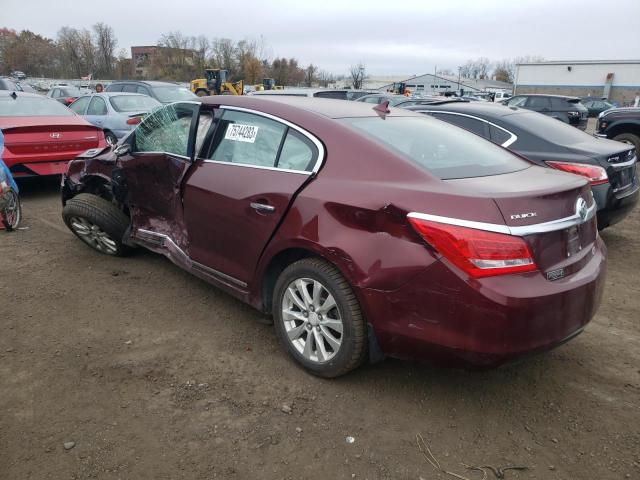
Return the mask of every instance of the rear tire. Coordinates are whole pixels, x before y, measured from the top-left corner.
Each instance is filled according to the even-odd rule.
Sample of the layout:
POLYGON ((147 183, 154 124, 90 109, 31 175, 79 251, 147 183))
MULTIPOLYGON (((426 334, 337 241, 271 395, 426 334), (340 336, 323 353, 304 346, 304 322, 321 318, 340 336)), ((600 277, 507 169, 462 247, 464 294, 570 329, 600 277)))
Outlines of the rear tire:
POLYGON ((630 133, 623 133, 613 137, 613 140, 619 141, 625 143, 633 145, 635 147, 637 155, 640 155, 640 136, 630 133))
POLYGON ((67 202, 62 213, 63 220, 69 229, 86 244, 101 253, 114 256, 125 256, 131 249, 122 243, 122 239, 130 223, 129 218, 112 203, 96 195, 83 193, 74 197, 67 202))
POLYGON ((209 92, 208 92, 205 90, 201 89, 196 92, 196 95, 199 97, 209 96, 209 92))
POLYGON ((306 258, 293 263, 282 272, 275 285, 273 301, 273 312, 275 328, 278 338, 289 354, 296 362, 312 374, 327 378, 334 378, 345 374, 362 364, 366 356, 367 346, 367 329, 359 303, 349 283, 335 267, 323 259, 315 258, 306 258))

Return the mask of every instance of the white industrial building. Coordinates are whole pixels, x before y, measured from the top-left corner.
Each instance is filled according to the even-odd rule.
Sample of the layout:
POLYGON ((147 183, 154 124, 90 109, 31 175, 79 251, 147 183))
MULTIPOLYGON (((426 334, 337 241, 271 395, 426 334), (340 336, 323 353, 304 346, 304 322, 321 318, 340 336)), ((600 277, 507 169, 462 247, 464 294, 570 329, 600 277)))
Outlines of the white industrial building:
MULTIPOLYGON (((404 82, 409 90, 413 93, 421 93, 429 95, 436 95, 447 92, 457 92, 461 90, 468 93, 477 92, 492 92, 501 91, 512 92, 512 84, 488 79, 469 79, 443 75, 425 74, 410 76, 405 75, 385 76, 367 76, 363 82, 362 88, 366 89, 386 91, 395 83, 399 83, 404 82)), ((346 78, 329 86, 333 88, 351 88, 351 78, 346 78)))
MULTIPOLYGON (((459 78, 454 76, 429 74, 423 75, 415 76, 401 80, 412 93, 421 93, 429 95, 437 95, 449 92, 458 92, 461 90, 466 93, 481 92, 494 92, 501 91, 512 92, 512 85, 508 83, 489 79, 477 79, 459 78)), ((380 90, 384 90, 392 86, 388 84, 381 87, 380 90)))
POLYGON ((514 85, 516 94, 531 93, 541 93, 567 95, 582 97, 588 96, 603 97, 623 105, 633 104, 636 97, 640 95, 640 60, 609 60, 605 61, 591 60, 573 61, 551 61, 535 63, 525 63, 517 65, 514 85))

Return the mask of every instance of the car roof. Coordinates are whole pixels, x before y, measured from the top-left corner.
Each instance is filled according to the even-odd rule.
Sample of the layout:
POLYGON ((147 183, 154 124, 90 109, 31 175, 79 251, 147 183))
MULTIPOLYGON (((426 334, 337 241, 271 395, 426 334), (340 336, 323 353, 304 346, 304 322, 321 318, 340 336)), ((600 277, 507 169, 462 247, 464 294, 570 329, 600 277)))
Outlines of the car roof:
MULTIPOLYGON (((210 105, 226 105, 254 109, 261 112, 279 115, 304 111, 305 112, 334 119, 356 117, 374 117, 382 114, 373 109, 378 106, 367 103, 334 99, 287 96, 233 96, 224 96, 202 97, 202 103, 210 105)), ((420 116, 421 114, 402 109, 390 107, 389 116, 420 116)))
POLYGON ((42 99, 51 100, 50 98, 40 94, 27 92, 8 90, 0 90, 0 97, 7 97, 12 95, 15 93, 18 97, 37 98, 42 99))
POLYGON ((120 80, 109 83, 109 85, 127 84, 135 83, 133 84, 142 84, 150 86, 182 86, 178 84, 171 82, 156 81, 146 80, 120 80))
POLYGON ((575 99, 580 100, 580 97, 563 95, 551 94, 539 94, 521 93, 523 94, 518 94, 513 96, 520 96, 541 97, 551 97, 565 99, 575 99))
POLYGON ((132 92, 99 92, 101 93, 93 92, 88 92, 84 94, 80 98, 88 96, 113 97, 116 96, 143 96, 147 97, 148 96, 140 93, 132 92))
POLYGON ((516 107, 509 107, 497 103, 489 102, 469 102, 461 101, 459 102, 449 102, 441 104, 427 104, 405 107, 406 110, 417 111, 433 110, 434 111, 448 111, 460 113, 465 113, 497 118, 518 113, 522 114, 533 113, 529 110, 523 109, 516 107))
POLYGON ((320 88, 306 88, 301 87, 297 88, 288 88, 280 90, 271 90, 257 91, 252 93, 252 95, 275 95, 290 96, 294 95, 303 96, 312 96, 316 93, 323 92, 340 92, 363 91, 361 90, 340 89, 320 88))

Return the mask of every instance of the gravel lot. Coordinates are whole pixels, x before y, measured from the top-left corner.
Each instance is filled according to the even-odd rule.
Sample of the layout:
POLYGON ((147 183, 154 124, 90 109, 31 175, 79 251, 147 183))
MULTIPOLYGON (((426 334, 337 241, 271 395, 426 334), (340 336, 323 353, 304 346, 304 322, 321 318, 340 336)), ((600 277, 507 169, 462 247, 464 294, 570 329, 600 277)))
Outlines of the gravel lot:
POLYGON ((602 235, 609 249, 609 274, 604 301, 596 318, 581 336, 550 353, 487 372, 467 372, 389 360, 333 381, 314 378, 294 366, 276 344, 273 329, 259 313, 184 272, 161 257, 141 250, 126 260, 96 254, 69 233, 61 222, 56 180, 23 183, 24 229, 11 234, 0 231, 0 297, 4 311, 0 327, 0 479, 333 479, 455 479, 435 470, 416 449, 416 434, 421 433, 443 468, 473 480, 482 478, 482 472, 468 470, 462 465, 527 466, 527 471, 505 471, 506 479, 640 479, 640 210, 602 235))

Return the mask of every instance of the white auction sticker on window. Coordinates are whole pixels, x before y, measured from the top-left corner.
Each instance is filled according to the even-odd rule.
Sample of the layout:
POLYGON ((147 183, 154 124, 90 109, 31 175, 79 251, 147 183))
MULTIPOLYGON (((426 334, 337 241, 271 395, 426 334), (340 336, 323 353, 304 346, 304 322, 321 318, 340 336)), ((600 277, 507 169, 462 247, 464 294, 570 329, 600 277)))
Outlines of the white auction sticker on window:
POLYGON ((250 143, 254 143, 256 139, 258 133, 259 127, 250 125, 239 124, 230 124, 228 127, 225 135, 225 139, 236 141, 246 142, 250 143))

